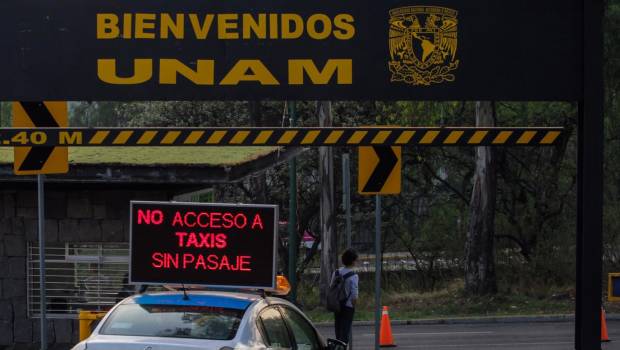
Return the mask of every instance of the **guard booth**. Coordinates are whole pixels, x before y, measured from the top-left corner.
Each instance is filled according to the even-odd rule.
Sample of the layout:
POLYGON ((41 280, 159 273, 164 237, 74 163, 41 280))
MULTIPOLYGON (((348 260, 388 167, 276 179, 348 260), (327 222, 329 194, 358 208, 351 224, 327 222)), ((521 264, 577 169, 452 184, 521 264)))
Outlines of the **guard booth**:
MULTIPOLYGON (((186 201, 201 201, 230 200, 224 188, 286 160, 297 151, 266 147, 259 149, 248 149, 246 154, 239 158, 232 154, 224 158, 235 164, 211 163, 212 151, 225 156, 226 150, 216 148, 195 153, 189 162, 179 164, 180 155, 169 149, 160 151, 167 154, 156 155, 157 151, 134 149, 129 153, 111 149, 89 149, 84 153, 71 150, 71 171, 67 174, 48 177, 46 193, 46 295, 50 342, 71 348, 80 338, 80 323, 90 323, 89 329, 102 314, 127 294, 129 266, 129 204, 131 200, 186 201), (147 153, 151 160, 139 158, 147 153)), ((0 287, 0 315, 14 315, 7 319, 0 316, 0 344, 8 346, 24 346, 38 341, 39 287, 39 254, 37 242, 36 186, 33 177, 14 177, 12 150, 0 147, 0 248, 0 287)), ((186 157, 192 150, 184 149, 186 157)))

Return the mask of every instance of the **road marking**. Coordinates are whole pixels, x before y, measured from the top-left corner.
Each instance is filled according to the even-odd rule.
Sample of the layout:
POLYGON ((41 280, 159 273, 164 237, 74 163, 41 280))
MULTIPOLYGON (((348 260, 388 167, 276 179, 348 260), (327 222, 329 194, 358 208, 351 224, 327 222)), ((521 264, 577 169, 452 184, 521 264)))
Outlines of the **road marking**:
POLYGON ((482 344, 462 344, 440 345, 425 345, 401 346, 401 348, 413 348, 411 349, 420 348, 458 348, 481 347, 496 347, 519 346, 541 346, 556 345, 575 344, 572 342, 518 342, 516 343, 504 343, 482 344))
MULTIPOLYGON (((478 344, 460 344, 438 345, 424 344, 426 345, 398 345, 399 348, 417 349, 440 348, 466 348, 489 347, 528 346, 540 346, 561 345, 574 344, 572 341, 570 342, 528 342, 506 343, 500 343, 478 344)), ((372 350, 372 347, 367 348, 372 350)))
MULTIPOLYGON (((411 333, 393 333, 394 336, 416 336, 439 335, 471 335, 492 334, 496 332, 488 331, 463 331, 461 332, 425 332, 419 333, 421 332, 411 333)), ((363 334, 363 336, 373 336, 376 334, 366 333, 368 334, 363 334)))

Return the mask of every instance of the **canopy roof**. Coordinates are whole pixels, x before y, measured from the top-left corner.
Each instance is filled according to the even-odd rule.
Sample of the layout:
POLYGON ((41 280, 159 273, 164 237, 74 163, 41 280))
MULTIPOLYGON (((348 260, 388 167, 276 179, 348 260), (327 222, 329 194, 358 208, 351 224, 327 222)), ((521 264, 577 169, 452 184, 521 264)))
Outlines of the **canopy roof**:
MULTIPOLYGON (((280 147, 240 147, 74 147, 69 149, 69 174, 48 175, 48 182, 78 184, 148 184, 199 185, 236 182, 249 175, 262 171, 288 159, 303 151, 298 148, 285 149, 280 147)), ((13 148, 0 148, 0 184, 7 185, 18 183, 29 183, 34 182, 35 176, 13 176, 13 148)))
MULTIPOLYGON (((166 166, 170 165, 181 166, 234 166, 258 159, 278 150, 278 147, 74 147, 69 149, 69 160, 72 165, 90 164, 101 165, 107 165, 166 166)), ((13 164, 13 148, 3 147, 0 150, 0 164, 13 164)))

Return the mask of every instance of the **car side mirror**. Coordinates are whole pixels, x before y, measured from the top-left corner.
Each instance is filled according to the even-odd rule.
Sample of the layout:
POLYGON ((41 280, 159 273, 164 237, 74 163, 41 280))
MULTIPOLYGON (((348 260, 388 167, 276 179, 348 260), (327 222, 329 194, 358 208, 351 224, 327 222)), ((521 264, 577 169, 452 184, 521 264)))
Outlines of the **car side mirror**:
POLYGON ((347 348, 347 344, 341 341, 334 339, 328 339, 327 342, 327 349, 330 350, 346 350, 347 348))

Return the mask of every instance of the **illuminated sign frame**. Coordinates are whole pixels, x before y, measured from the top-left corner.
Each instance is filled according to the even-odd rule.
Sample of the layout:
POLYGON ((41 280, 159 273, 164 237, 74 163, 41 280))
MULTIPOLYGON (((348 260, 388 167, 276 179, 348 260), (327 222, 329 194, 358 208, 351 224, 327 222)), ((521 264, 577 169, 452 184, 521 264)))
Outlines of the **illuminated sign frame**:
MULTIPOLYGON (((138 201, 130 201, 130 217, 129 240, 130 248, 129 271, 129 282, 133 284, 156 285, 178 285, 183 284, 188 285, 199 285, 209 287, 233 289, 272 289, 276 289, 277 262, 277 242, 279 210, 278 205, 258 204, 207 203, 178 202, 156 201, 138 201), (271 257, 271 270, 269 283, 247 284, 234 284, 208 283, 200 281, 187 281, 182 278, 175 280, 162 278, 161 280, 148 279, 143 276, 137 280, 134 280, 137 274, 134 274, 136 265, 134 261, 134 224, 134 208, 137 206, 142 206, 175 207, 179 209, 186 208, 217 208, 273 210, 273 231, 271 248, 273 253, 271 257)), ((268 232, 268 226, 263 232, 268 232)))
POLYGON ((616 279, 620 279, 620 273, 608 273, 608 294, 607 294, 609 303, 610 302, 620 302, 620 296, 614 296, 613 293, 613 280, 616 279))

